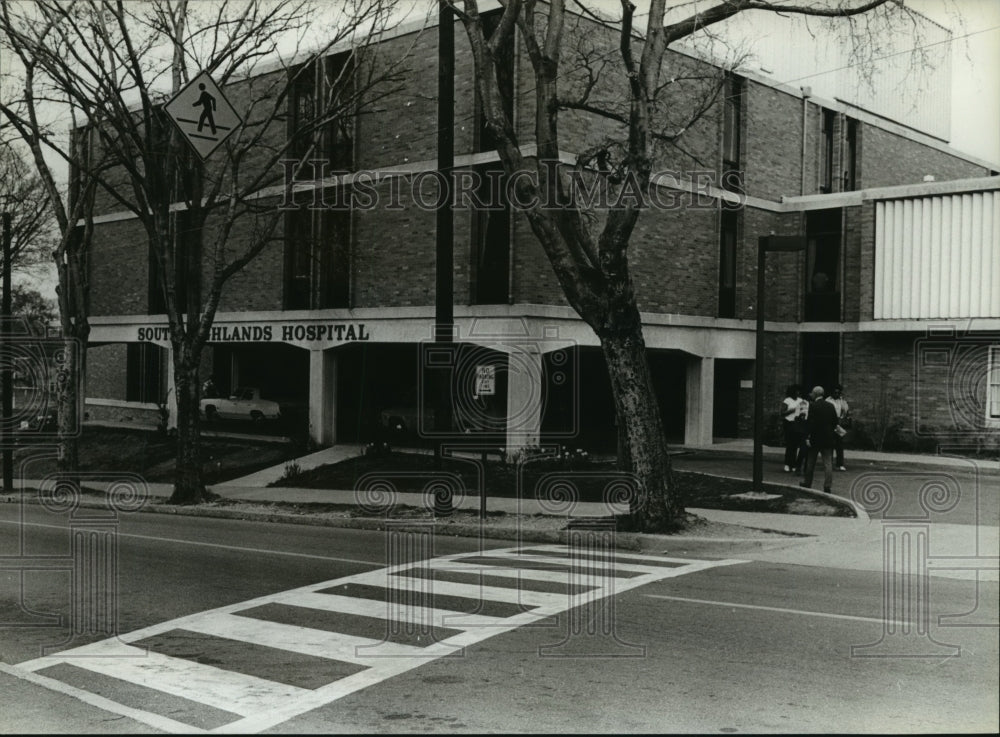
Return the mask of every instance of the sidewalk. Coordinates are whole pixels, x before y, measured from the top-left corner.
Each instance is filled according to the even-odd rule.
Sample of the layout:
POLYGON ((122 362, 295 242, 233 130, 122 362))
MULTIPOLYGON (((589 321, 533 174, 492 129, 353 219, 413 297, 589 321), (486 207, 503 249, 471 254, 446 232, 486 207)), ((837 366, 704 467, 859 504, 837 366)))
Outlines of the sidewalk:
MULTIPOLYGON (((983 472, 1000 474, 1000 459, 989 460, 947 455, 892 453, 847 449, 846 454, 848 462, 859 461, 923 466, 943 468, 973 468, 983 472)), ((753 454, 753 439, 735 439, 717 442, 707 445, 678 445, 677 450, 748 454, 753 454)), ((785 451, 781 447, 763 446, 764 457, 782 457, 785 451)))
MULTIPOLYGON (((926 569, 930 575, 985 581, 1000 581, 997 562, 1000 555, 1000 527, 994 524, 924 524, 903 520, 873 521, 863 514, 856 518, 738 512, 691 508, 687 511, 711 522, 743 529, 746 534, 705 536, 696 529, 670 536, 622 534, 623 542, 651 552, 685 552, 762 561, 853 570, 884 571, 886 552, 904 535, 909 535, 913 545, 921 537, 928 550, 926 569), (780 534, 767 535, 762 530, 780 534)), ((358 506, 369 504, 376 508, 387 498, 367 499, 353 491, 266 486, 286 474, 284 463, 210 488, 228 501, 265 506, 274 503, 358 506)), ((559 540, 567 519, 567 511, 542 508, 534 499, 487 497, 487 511, 528 516, 532 521, 505 527, 478 523, 479 496, 456 498, 454 508, 470 512, 470 522, 448 525, 449 534, 497 536, 559 540)), ((752 467, 749 443, 740 442, 674 450, 675 468, 750 480, 752 467)), ((385 524, 375 510, 370 521, 341 515, 340 520, 302 510, 288 516, 263 510, 247 512, 210 505, 190 508, 159 506, 173 492, 171 484, 147 484, 150 501, 162 512, 329 524, 335 526, 367 526, 367 522, 385 524)), ((862 463, 906 466, 912 464, 953 470, 963 467, 988 478, 993 498, 998 491, 997 463, 928 456, 908 456, 852 452, 848 462, 860 467, 862 463)), ((296 462, 303 471, 358 455, 362 449, 359 445, 340 445, 301 457, 296 462)), ((796 486, 798 478, 784 473, 774 457, 781 449, 765 449, 765 482, 796 486)), ((606 504, 577 502, 571 509, 574 517, 603 517, 611 513, 606 504)), ((398 493, 391 501, 401 507, 427 507, 429 500, 417 493, 398 493)), ((836 474, 834 492, 846 478, 855 474, 836 474)), ((627 512, 625 506, 617 506, 615 513, 627 512)), ((910 569, 920 574, 920 566, 910 569)))

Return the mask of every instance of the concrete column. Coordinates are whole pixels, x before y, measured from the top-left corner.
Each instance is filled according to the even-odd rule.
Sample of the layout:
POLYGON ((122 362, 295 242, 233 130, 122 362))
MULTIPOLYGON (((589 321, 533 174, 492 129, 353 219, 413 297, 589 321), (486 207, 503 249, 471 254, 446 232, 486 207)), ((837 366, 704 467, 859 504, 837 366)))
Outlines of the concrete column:
POLYGON ((517 346, 515 351, 508 355, 509 366, 507 388, 507 433, 506 446, 509 452, 518 448, 539 445, 542 414, 542 402, 544 387, 543 355, 535 346, 517 346))
POLYGON ((688 359, 687 368, 686 390, 685 445, 710 445, 713 440, 714 391, 714 377, 715 359, 711 357, 700 357, 694 356, 688 359))
POLYGON ((172 346, 169 343, 165 349, 166 359, 166 405, 168 412, 167 430, 177 429, 177 402, 175 386, 175 381, 174 358, 172 346))
POLYGON ((330 445, 336 443, 336 418, 337 357, 333 350, 310 350, 309 389, 309 434, 312 441, 320 445, 330 445))

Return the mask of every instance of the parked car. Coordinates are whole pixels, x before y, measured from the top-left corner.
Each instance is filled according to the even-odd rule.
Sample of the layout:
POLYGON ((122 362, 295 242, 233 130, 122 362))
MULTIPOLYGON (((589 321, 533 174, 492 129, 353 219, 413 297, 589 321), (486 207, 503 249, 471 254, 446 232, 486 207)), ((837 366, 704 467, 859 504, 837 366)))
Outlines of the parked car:
POLYGON ((205 398, 201 400, 201 410, 205 418, 210 421, 220 419, 252 420, 258 422, 270 419, 278 419, 281 415, 279 403, 261 398, 260 389, 252 387, 242 387, 236 389, 228 399, 222 398, 205 398))

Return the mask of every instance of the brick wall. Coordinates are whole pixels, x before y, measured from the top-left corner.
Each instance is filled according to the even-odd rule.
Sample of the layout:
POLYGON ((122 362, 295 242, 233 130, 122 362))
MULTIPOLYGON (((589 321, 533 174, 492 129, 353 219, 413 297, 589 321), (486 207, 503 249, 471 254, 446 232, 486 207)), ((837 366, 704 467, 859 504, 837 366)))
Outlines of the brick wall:
POLYGON ((940 444, 1000 448, 1000 430, 986 426, 985 418, 989 345, 1000 344, 1000 338, 983 333, 943 337, 914 333, 879 332, 875 333, 844 333, 842 345, 842 380, 852 413, 865 435, 873 437, 883 428, 888 427, 888 441, 894 448, 934 451, 940 444))
MULTIPOLYGON (((630 255, 639 304, 643 310, 706 316, 717 315, 719 234, 718 210, 686 208, 676 211, 644 211, 634 234, 630 255)), ((381 49, 377 64, 394 64, 409 53, 400 70, 399 88, 374 101, 356 121, 356 167, 363 169, 436 159, 436 33, 431 29, 388 40, 381 49)), ((355 213, 353 240, 353 305, 360 306, 433 305, 434 214, 407 207, 355 213)), ((802 99, 748 79, 746 86, 744 157, 748 194, 771 199, 799 192, 802 173, 802 99)), ((147 302, 147 258, 142 229, 135 220, 101 225, 91 265, 94 315, 143 313, 147 302)), ((919 180, 930 170, 940 179, 986 174, 983 169, 865 123, 860 134, 859 184, 868 187, 919 180)), ((280 310, 283 299, 284 250, 280 225, 271 244, 225 287, 220 311, 280 310)), ((547 259, 522 216, 514 219, 514 301, 566 304, 547 259)), ((800 233, 801 215, 774 215, 749 208, 744 213, 737 267, 737 317, 754 318, 757 237, 772 231, 782 234, 800 233)), ((847 211, 844 283, 847 319, 867 319, 871 306, 868 206, 860 212, 847 211)), ((697 168, 716 172, 720 161, 721 99, 680 138, 681 147, 664 146, 658 153, 660 168, 685 173, 697 168)), ((796 320, 800 315, 803 255, 776 253, 768 257, 768 319, 796 320)), ((475 97, 467 39, 461 26, 456 28, 456 154, 473 151, 475 97)), ((611 136, 622 139, 622 125, 591 115, 567 112, 561 120, 562 148, 569 153, 581 152, 611 136)), ((534 77, 523 49, 516 61, 517 127, 522 143, 531 143, 534 120, 534 77)), ((456 213, 456 302, 469 301, 470 213, 456 213)), ((821 108, 810 101, 806 107, 806 191, 816 191, 820 153, 821 108)), ((705 89, 683 82, 667 86, 666 116, 691 108, 705 89)), ((672 52, 667 57, 664 80, 709 69, 704 64, 672 52)), ((625 88, 618 64, 609 64, 594 95, 599 98, 625 88)), ((614 45, 589 20, 574 19, 570 35, 614 45)), ((578 90, 586 74, 567 52, 564 91, 578 90)), ((240 99, 265 86, 270 78, 239 83, 232 91, 240 99)), ((231 255, 248 241, 250 228, 242 224, 234 230, 229 246, 231 255)), ((838 116, 834 167, 840 166, 842 116, 838 116)), ((244 162, 247 175, 264 157, 264 148, 244 162)), ((680 120, 667 117, 656 124, 667 129, 680 120)), ((275 136, 285 136, 284 125, 274 125, 275 136)))
POLYGON ((862 151, 859 168, 859 188, 869 188, 922 182, 925 174, 934 175, 938 181, 988 176, 990 172, 988 168, 971 163, 954 156, 871 125, 863 124, 860 133, 862 151))
POLYGON ((89 260, 89 268, 91 303, 91 316, 146 314, 148 307, 149 264, 148 243, 145 231, 137 219, 102 224, 95 228, 94 240, 89 260))
POLYGON ((126 356, 127 348, 126 344, 108 344, 89 347, 87 352, 86 395, 89 398, 112 399, 125 401, 126 397, 126 356))
MULTIPOLYGON (((757 252, 759 237, 769 235, 801 235, 801 215, 797 213, 780 214, 753 208, 744 208, 743 213, 743 225, 737 264, 737 317, 756 320, 757 252)), ((796 321, 800 319, 805 255, 800 252, 769 252, 766 258, 765 281, 765 320, 796 321)))

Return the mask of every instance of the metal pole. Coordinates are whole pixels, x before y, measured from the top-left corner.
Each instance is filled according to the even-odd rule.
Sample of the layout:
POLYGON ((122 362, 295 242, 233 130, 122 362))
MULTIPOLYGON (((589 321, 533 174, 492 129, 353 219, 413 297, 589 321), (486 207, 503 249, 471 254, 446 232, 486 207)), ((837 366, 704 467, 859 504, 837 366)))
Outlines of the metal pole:
MULTIPOLYGON (((0 429, 4 446, 3 451, 3 487, 5 491, 13 491, 13 448, 8 444, 13 438, 13 432, 9 425, 13 414, 13 394, 11 362, 8 360, 3 362, 3 367, 0 373, 0 382, 2 382, 2 423, 0 429)), ((11 214, 5 211, 2 215, 3 272, 2 319, 4 332, 11 333, 12 291, 11 273, 12 267, 12 233, 11 214)))
MULTIPOLYGON (((436 250, 435 341, 444 348, 454 350, 453 271, 454 230, 450 183, 454 161, 454 16, 449 4, 442 0, 439 9, 438 38, 438 133, 437 140, 439 183, 444 189, 436 214, 436 250)), ((435 457, 439 466, 444 464, 441 445, 451 428, 452 403, 451 390, 451 376, 439 377, 435 418, 436 442, 435 457)), ((452 510, 451 499, 435 501, 435 512, 443 516, 450 514, 452 510)))
POLYGON ((764 335, 765 265, 766 261, 767 237, 759 237, 758 242, 757 277, 755 374, 754 383, 754 438, 753 461, 753 491, 758 493, 762 491, 763 474, 762 461, 763 423, 764 335))

